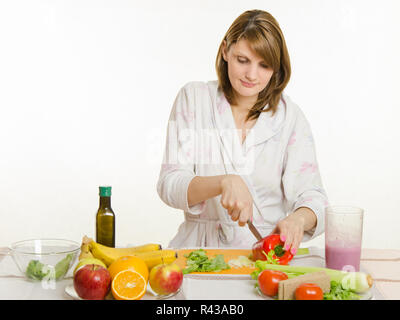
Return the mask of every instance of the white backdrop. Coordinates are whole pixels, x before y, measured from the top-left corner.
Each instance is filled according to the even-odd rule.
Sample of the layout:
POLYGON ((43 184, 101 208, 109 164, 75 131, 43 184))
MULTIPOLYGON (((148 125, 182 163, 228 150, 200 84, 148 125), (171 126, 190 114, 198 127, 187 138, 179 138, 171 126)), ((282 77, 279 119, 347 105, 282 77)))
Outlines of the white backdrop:
MULTIPOLYGON (((268 11, 278 20, 285 35, 291 58, 293 74, 286 92, 303 110, 312 126, 322 178, 332 204, 348 204, 362 207, 365 211, 363 246, 371 248, 400 248, 400 211, 398 203, 400 186, 399 122, 400 24, 398 17, 399 1, 310 1, 231 1, 196 0, 142 1, 87 1, 15 0, 0 2, 0 218, 0 246, 26 238, 53 237, 80 240, 84 234, 94 236, 95 213, 98 206, 98 185, 106 184, 113 186, 112 205, 117 217, 117 246, 157 241, 166 246, 183 220, 182 213, 165 205, 158 197, 156 187, 163 151, 168 117, 177 92, 187 82, 197 80, 204 81, 216 79, 214 63, 220 41, 234 19, 246 10, 258 8, 268 11)), ((324 245, 324 235, 303 245, 324 245)))

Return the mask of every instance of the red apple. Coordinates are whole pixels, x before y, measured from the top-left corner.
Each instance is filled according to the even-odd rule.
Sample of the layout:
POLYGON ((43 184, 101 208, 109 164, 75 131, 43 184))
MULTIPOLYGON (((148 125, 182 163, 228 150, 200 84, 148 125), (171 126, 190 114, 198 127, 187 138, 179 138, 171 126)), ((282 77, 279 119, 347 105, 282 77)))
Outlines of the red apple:
POLYGON ((73 281, 75 290, 79 296, 83 299, 92 300, 103 300, 109 291, 111 282, 111 277, 108 270, 102 266, 94 264, 87 264, 79 269, 76 273, 73 281))
POLYGON ((177 292, 181 286, 183 281, 183 274, 181 269, 175 262, 170 264, 160 264, 152 268, 149 275, 149 283, 151 287, 154 292, 160 295, 166 295, 177 292))

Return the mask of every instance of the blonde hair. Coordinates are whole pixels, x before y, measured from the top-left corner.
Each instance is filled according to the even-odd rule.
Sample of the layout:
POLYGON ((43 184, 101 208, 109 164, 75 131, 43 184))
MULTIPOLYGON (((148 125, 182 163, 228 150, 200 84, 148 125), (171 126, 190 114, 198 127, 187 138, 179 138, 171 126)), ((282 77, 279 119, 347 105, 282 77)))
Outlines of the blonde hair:
POLYGON ((253 119, 257 119, 261 112, 266 112, 271 111, 273 115, 277 108, 282 92, 289 81, 291 73, 290 60, 284 37, 278 23, 270 13, 260 10, 250 10, 243 13, 235 20, 226 33, 223 40, 220 45, 216 60, 216 69, 219 83, 219 87, 223 92, 228 102, 232 105, 236 104, 232 86, 229 80, 227 63, 223 58, 222 53, 224 39, 226 42, 226 50, 228 51, 231 45, 242 39, 248 40, 250 46, 273 70, 273 74, 267 86, 258 94, 258 98, 256 102, 249 112, 246 120, 253 119), (269 107, 263 110, 266 105, 269 107))

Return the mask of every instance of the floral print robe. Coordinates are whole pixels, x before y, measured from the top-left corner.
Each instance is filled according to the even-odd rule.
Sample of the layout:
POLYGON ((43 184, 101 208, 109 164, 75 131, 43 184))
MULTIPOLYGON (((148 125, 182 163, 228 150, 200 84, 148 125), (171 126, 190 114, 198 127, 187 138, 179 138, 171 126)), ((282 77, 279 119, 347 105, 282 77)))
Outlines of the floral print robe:
POLYGON ((194 176, 210 176, 228 174, 241 175, 253 197, 253 223, 264 237, 268 235, 279 221, 300 207, 309 207, 317 215, 317 226, 304 234, 303 241, 309 240, 323 233, 325 208, 328 204, 327 197, 322 184, 317 162, 313 137, 308 123, 302 111, 287 95, 283 94, 274 115, 270 112, 261 113, 255 124, 248 132, 242 145, 230 106, 215 80, 207 82, 189 82, 180 89, 173 105, 168 125, 166 146, 157 188, 158 194, 165 203, 174 208, 183 210, 185 220, 180 226, 175 236, 168 245, 173 248, 214 247, 250 248, 256 240, 247 226, 242 227, 232 220, 220 203, 221 195, 190 207, 187 200, 187 189, 194 176))

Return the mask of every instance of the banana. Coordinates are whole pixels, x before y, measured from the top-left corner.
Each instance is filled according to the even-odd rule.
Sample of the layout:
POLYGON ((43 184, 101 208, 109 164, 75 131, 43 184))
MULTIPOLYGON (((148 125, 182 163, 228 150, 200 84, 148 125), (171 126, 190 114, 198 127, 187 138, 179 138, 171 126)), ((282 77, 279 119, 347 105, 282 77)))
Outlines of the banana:
MULTIPOLYGON (((149 253, 156 252, 161 252, 161 245, 157 244, 147 244, 139 246, 132 247, 126 248, 114 248, 105 246, 96 242, 92 240, 89 244, 90 251, 93 256, 101 260, 108 266, 116 259, 123 256, 136 255, 149 253)), ((160 253, 157 255, 162 256, 160 253)))
MULTIPOLYGON (((138 253, 147 252, 157 251, 162 249, 162 247, 160 244, 156 244, 148 243, 150 244, 146 244, 138 246, 128 248, 130 250, 132 250, 138 253)), ((118 248, 119 250, 121 249, 126 250, 127 248, 118 248)))
POLYGON ((159 264, 168 264, 173 262, 177 259, 178 255, 176 251, 175 250, 163 249, 163 250, 147 252, 143 253, 137 253, 134 255, 142 259, 146 264, 149 270, 155 266, 159 264))
POLYGON ((94 258, 93 254, 91 252, 89 244, 89 243, 93 240, 84 235, 81 246, 81 251, 79 256, 79 260, 85 259, 88 258, 94 258))

